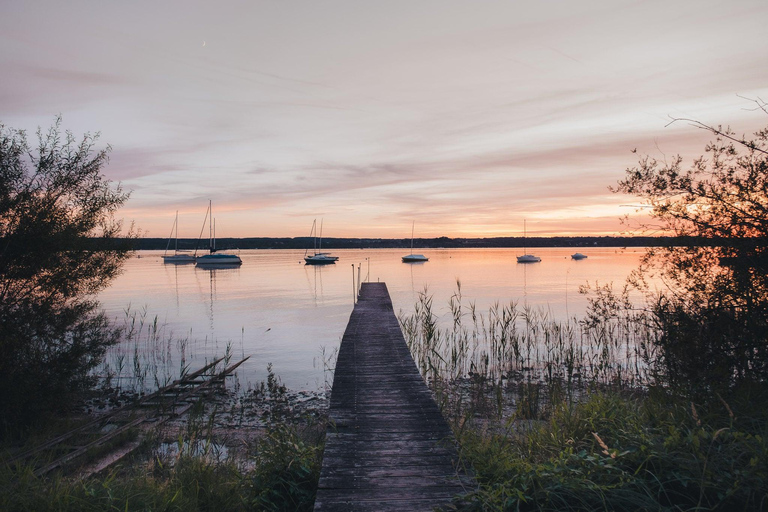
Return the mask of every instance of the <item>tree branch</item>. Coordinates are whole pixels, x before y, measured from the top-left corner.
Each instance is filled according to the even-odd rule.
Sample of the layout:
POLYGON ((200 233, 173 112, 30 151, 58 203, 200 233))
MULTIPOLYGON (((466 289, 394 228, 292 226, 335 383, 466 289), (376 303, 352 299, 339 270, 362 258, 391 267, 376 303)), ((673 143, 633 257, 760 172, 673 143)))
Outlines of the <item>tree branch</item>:
POLYGON ((679 121, 686 122, 695 127, 708 131, 742 145, 749 149, 763 154, 768 155, 768 151, 758 147, 753 143, 743 139, 739 139, 719 129, 703 123, 697 120, 686 118, 675 118, 670 116, 671 121, 665 125, 665 127, 669 126, 679 121))

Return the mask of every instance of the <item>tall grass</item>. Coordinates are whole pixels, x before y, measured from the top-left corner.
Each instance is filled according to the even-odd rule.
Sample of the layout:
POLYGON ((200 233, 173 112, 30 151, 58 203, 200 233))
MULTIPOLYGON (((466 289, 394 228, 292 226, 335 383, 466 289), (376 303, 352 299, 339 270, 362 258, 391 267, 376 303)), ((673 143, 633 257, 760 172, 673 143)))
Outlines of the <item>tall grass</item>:
POLYGON ((270 405, 263 420, 263 432, 234 449, 227 449, 215 432, 220 412, 214 403, 212 410, 201 400, 184 423, 178 426, 175 443, 160 443, 164 436, 159 431, 144 441, 143 448, 134 453, 131 459, 118 464, 107 473, 78 481, 60 473, 47 478, 35 476, 32 466, 25 468, 0 467, 0 510, 17 511, 161 510, 168 511, 238 511, 257 510, 280 511, 308 511, 312 509, 321 465, 325 429, 324 420, 297 422, 289 409, 287 390, 270 370, 267 382, 259 386, 270 405))
MULTIPOLYGON (((234 344, 230 339, 223 347, 215 340, 215 347, 208 347, 209 339, 190 341, 189 336, 179 336, 168 330, 166 325, 160 322, 157 316, 150 315, 146 308, 135 310, 129 306, 123 313, 123 318, 114 321, 120 328, 120 341, 109 349, 101 363, 94 371, 94 376, 98 379, 101 388, 128 395, 149 393, 185 375, 191 370, 204 366, 211 359, 223 355, 224 360, 220 367, 228 365, 234 354, 234 344)), ((240 383, 235 377, 236 385, 240 387, 240 383)))
POLYGON ((626 293, 616 294, 607 286, 583 290, 591 294, 587 314, 580 320, 554 321, 547 312, 513 302, 493 305, 482 314, 462 297, 460 283, 442 315, 426 292, 421 293, 413 314, 400 316, 404 334, 419 368, 452 425, 460 444, 462 461, 473 468, 479 487, 453 504, 458 510, 678 510, 768 510, 768 393, 763 386, 737 390, 727 397, 713 395, 695 400, 665 385, 665 379, 655 371, 657 331, 648 314, 631 306, 626 293))
POLYGON ((157 316, 150 316, 146 308, 134 311, 130 306, 124 311, 121 328, 121 337, 119 342, 108 350, 101 365, 95 370, 103 388, 110 388, 125 393, 143 393, 150 392, 163 386, 188 372, 190 359, 194 359, 195 355, 190 352, 193 346, 187 337, 177 337, 167 332, 164 325, 159 322, 157 316))
MULTIPOLYGON (((413 314, 399 316, 407 343, 422 374, 429 383, 445 410, 458 417, 468 411, 501 417, 511 410, 525 417, 539 417, 549 402, 561 396, 572 401, 592 389, 612 387, 633 388, 647 386, 654 377, 649 361, 653 360, 653 341, 657 334, 643 312, 626 308, 612 307, 609 314, 593 314, 581 320, 556 321, 547 311, 514 302, 492 305, 487 312, 479 312, 474 303, 465 301, 458 281, 456 291, 449 299, 447 321, 440 321, 431 297, 426 291, 420 294, 413 314)), ((601 302, 601 307, 611 307, 601 302)))
MULTIPOLYGON (((460 436, 462 455, 474 468, 479 488, 456 503, 460 510, 582 511, 623 510, 643 511, 768 510, 768 448, 765 410, 756 410, 749 400, 724 406, 715 396, 705 403, 695 404, 654 390, 650 396, 628 397, 614 392, 596 393, 577 404, 557 403, 547 422, 536 425, 524 432, 465 429, 460 436)), ((765 405, 767 396, 763 390, 750 398, 765 405)))

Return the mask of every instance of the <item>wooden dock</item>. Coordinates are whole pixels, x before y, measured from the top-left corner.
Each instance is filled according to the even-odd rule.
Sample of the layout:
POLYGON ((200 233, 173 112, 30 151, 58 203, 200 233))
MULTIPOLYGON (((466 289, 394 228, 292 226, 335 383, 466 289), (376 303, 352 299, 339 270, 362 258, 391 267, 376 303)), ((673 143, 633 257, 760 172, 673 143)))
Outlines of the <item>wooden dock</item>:
POLYGON ((455 440, 419 372, 404 341, 385 283, 364 283, 341 342, 335 371, 330 403, 330 418, 319 485, 314 511, 430 511, 436 506, 449 504, 453 496, 464 493, 473 485, 471 479, 458 473, 455 466, 457 457, 455 440))

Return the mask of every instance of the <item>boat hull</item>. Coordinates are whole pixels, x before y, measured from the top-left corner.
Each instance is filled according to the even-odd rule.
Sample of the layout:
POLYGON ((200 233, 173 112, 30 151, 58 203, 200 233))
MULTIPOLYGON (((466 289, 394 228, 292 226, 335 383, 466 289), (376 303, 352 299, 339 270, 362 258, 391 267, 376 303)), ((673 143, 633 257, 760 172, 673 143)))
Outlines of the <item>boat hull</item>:
POLYGON ((304 258, 305 264, 310 265, 322 265, 335 264, 339 257, 324 255, 326 254, 317 254, 312 256, 307 256, 304 258))
POLYGON ((420 254, 409 254, 411 255, 403 256, 402 258, 402 262, 406 263, 410 263, 427 262, 428 260, 429 259, 425 256, 420 254))
POLYGON ((229 254, 208 254, 197 258, 196 263, 197 266, 238 266, 242 264, 242 260, 238 256, 229 254))
POLYGON ((574 260, 582 260, 587 258, 588 256, 581 253, 574 253, 576 254, 572 254, 571 257, 574 260))
POLYGON ((517 263, 536 263, 541 261, 540 257, 528 254, 521 256, 517 256, 517 263))
POLYGON ((176 254, 177 255, 162 256, 164 263, 169 264, 178 264, 195 263, 197 259, 192 255, 176 254))

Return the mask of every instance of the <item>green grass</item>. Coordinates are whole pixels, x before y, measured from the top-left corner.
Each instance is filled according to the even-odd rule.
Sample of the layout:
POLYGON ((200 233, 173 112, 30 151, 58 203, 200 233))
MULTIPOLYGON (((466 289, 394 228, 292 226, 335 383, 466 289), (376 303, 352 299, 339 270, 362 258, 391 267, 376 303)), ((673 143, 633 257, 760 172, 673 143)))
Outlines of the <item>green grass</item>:
POLYGON ((231 460, 219 461, 204 454, 193 454, 183 450, 174 458, 153 457, 148 465, 144 460, 135 460, 113 470, 108 474, 77 482, 59 475, 52 478, 35 477, 31 468, 11 472, 9 467, 0 472, 0 511, 98 511, 107 510, 208 511, 308 511, 312 509, 321 462, 322 438, 304 436, 299 429, 286 424, 271 426, 266 436, 250 447, 249 468, 245 469, 231 460))
POLYGON ((260 398, 268 403, 265 417, 266 431, 228 454, 233 456, 222 456, 221 447, 215 440, 214 428, 218 407, 206 407, 203 401, 196 403, 184 425, 179 427, 176 450, 162 449, 158 434, 151 434, 128 460, 119 463, 110 472, 80 481, 73 480, 69 470, 44 477, 35 477, 33 465, 0 467, 0 511, 83 511, 117 510, 204 511, 308 511, 312 509, 321 465, 325 430, 325 422, 289 414, 289 402, 286 389, 268 366, 269 377, 260 390, 260 398))
POLYGON ((96 479, 74 482, 60 476, 49 480, 36 477, 30 472, 25 472, 7 488, 0 497, 0 509, 14 511, 165 510, 169 511, 246 510, 239 493, 235 492, 241 485, 241 476, 234 466, 225 464, 208 464, 202 458, 181 457, 174 467, 166 472, 144 472, 136 470, 129 473, 114 472, 96 479))
MULTIPOLYGON (((582 403, 570 404, 563 402, 554 407, 550 418, 526 432, 515 432, 510 422, 507 429, 494 430, 464 429, 459 438, 462 456, 475 470, 480 489, 463 498, 457 505, 462 510, 752 510, 768 510, 768 451, 765 410, 754 411, 754 399, 733 407, 733 417, 718 398, 697 406, 678 397, 655 391, 645 397, 624 397, 617 393, 595 393, 582 403)), ((766 404, 766 397, 761 395, 759 403, 766 404)))
POLYGON ((413 313, 399 316, 404 336, 418 367, 432 389, 438 402, 454 422, 470 414, 501 418, 513 411, 527 419, 546 416, 549 405, 561 399, 577 400, 596 389, 622 389, 646 386, 654 381, 655 375, 648 363, 654 359, 653 348, 657 333, 644 313, 613 305, 581 320, 556 321, 546 312, 512 302, 505 305, 496 303, 483 314, 462 297, 460 282, 448 305, 448 314, 438 314, 428 293, 422 293, 413 313))
POLYGON ((294 430, 283 426, 273 429, 256 444, 256 469, 248 475, 248 500, 255 510, 311 511, 313 507, 322 461, 323 445, 318 442, 312 443, 298 437, 294 430))
MULTIPOLYGON (((474 511, 569 511, 646 510, 651 511, 768 510, 768 392, 764 384, 733 390, 725 398, 713 392, 696 395, 695 399, 666 387, 667 380, 654 369, 655 344, 659 334, 647 314, 619 301, 595 300, 583 320, 554 321, 545 313, 513 303, 493 306, 483 314, 462 300, 460 285, 448 305, 448 313, 441 315, 426 293, 422 294, 413 314, 399 318, 411 352, 458 438, 462 460, 476 475, 478 488, 454 503, 456 509, 474 511)), ((613 296, 609 287, 602 287, 597 295, 613 296)))
MULTIPOLYGON (((604 311, 579 322, 556 323, 543 313, 514 305, 492 307, 485 316, 462 302, 460 288, 449 304, 448 322, 440 322, 425 293, 412 316, 400 318, 406 338, 419 368, 433 390, 459 441, 461 459, 475 474, 478 487, 452 504, 453 509, 469 511, 563 511, 644 510, 651 511, 768 510, 768 391, 763 384, 730 390, 728 394, 704 393, 694 398, 663 386, 648 364, 655 334, 644 317, 630 312, 604 311)), ((76 483, 63 477, 39 479, 28 469, 11 475, 9 467, 0 471, 0 510, 153 510, 184 511, 229 510, 308 511, 313 505, 322 458, 323 426, 300 427, 289 417, 286 390, 269 369, 270 376, 256 395, 271 404, 266 417, 267 433, 247 446, 247 464, 208 456, 213 422, 201 409, 180 434, 179 449, 174 457, 150 451, 103 476, 76 483)))

